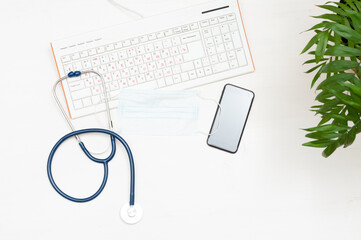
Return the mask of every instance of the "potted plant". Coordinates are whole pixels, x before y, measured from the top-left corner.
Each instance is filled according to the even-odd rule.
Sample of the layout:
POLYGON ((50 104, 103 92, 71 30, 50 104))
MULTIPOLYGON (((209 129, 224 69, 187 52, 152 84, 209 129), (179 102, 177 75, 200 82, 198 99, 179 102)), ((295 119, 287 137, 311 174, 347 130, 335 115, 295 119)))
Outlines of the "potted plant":
POLYGON ((315 73, 310 88, 315 87, 317 95, 315 99, 318 103, 310 108, 314 111, 321 119, 317 126, 303 130, 307 131, 306 137, 310 138, 310 141, 302 145, 311 147, 324 148, 323 156, 328 158, 339 146, 347 147, 353 143, 357 134, 361 132, 361 68, 360 64, 361 48, 361 0, 346 0, 338 2, 329 2, 324 5, 317 6, 330 12, 314 17, 323 20, 307 31, 313 31, 315 34, 303 50, 302 54, 307 52, 312 58, 303 64, 316 64, 305 73, 315 73))

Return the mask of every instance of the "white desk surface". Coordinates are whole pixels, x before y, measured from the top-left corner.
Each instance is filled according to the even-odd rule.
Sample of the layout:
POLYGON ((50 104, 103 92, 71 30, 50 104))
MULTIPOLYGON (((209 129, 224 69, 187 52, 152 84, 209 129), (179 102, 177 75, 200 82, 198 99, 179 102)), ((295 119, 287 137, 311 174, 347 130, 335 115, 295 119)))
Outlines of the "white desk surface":
MULTIPOLYGON (((307 57, 298 55, 312 34, 298 34, 318 21, 309 17, 322 12, 314 6, 326 1, 316 0, 240 0, 248 36, 256 67, 255 73, 216 83, 199 88, 205 96, 219 99, 223 86, 228 82, 253 90, 257 96, 238 153, 233 155, 208 147, 204 136, 186 137, 127 137, 135 155, 137 179, 136 196, 144 211, 144 219, 135 226, 124 225, 117 212, 128 199, 128 163, 123 150, 110 164, 110 176, 105 190, 96 200, 81 205, 61 198, 50 186, 46 172, 47 157, 53 144, 69 130, 52 100, 51 87, 58 77, 49 46, 50 41, 77 33, 127 21, 131 18, 104 0, 16 0, 2 0, 0 10, 0 18, 1 114, 0 150, 1 154, 0 181, 0 239, 168 239, 228 239, 247 239, 258 240, 269 239, 318 240, 361 239, 361 143, 359 138, 349 149, 341 149, 328 159, 323 158, 319 149, 301 147, 306 140, 302 128, 314 126, 318 121, 309 110, 316 94, 309 88, 312 76, 302 73, 307 69, 301 65, 307 57)), ((54 162, 54 171, 60 186, 70 193, 83 196, 96 190, 102 178, 102 166, 85 160, 73 142, 68 142, 54 162)), ((147 16, 187 6, 204 0, 136 0, 123 2, 147 16)), ((214 106, 206 110, 213 116, 214 106)))

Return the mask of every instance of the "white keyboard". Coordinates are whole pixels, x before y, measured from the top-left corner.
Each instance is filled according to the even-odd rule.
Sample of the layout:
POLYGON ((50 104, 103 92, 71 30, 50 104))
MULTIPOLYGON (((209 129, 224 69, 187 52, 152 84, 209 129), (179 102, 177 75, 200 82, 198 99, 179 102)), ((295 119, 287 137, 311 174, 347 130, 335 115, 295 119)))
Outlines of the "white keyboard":
MULTIPOLYGON (((132 37, 119 38, 115 36, 109 36, 117 27, 106 29, 98 32, 100 37, 96 38, 97 32, 68 39, 53 42, 52 47, 60 75, 66 74, 71 71, 94 70, 102 75, 106 83, 106 91, 109 91, 112 99, 109 105, 113 108, 117 106, 116 96, 121 88, 133 87, 150 88, 154 89, 159 88, 185 89, 253 71, 254 69, 238 9, 230 6, 217 10, 218 2, 216 6, 209 4, 193 7, 201 10, 211 10, 211 12, 197 16, 198 21, 189 21, 189 17, 184 17, 180 24, 141 34, 127 34, 132 37)), ((84 74, 80 77, 67 79, 63 85, 70 116, 76 118, 104 110, 103 91, 100 77, 94 75, 84 74)), ((148 26, 155 22, 159 23, 161 19, 172 22, 170 18, 189 11, 190 9, 174 12, 169 16, 159 16, 135 22, 135 27, 145 20, 148 26)), ((123 29, 119 25, 118 30, 123 29)))

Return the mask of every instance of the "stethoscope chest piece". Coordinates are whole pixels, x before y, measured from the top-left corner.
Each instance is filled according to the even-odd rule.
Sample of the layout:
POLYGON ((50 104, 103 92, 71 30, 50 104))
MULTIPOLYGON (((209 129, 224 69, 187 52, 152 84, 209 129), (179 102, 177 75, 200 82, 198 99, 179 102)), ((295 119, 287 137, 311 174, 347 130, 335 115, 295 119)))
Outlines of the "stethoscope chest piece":
POLYGON ((139 204, 135 204, 131 206, 128 203, 124 205, 123 206, 120 211, 120 216, 123 221, 128 224, 133 224, 137 223, 141 220, 143 215, 143 211, 139 204))

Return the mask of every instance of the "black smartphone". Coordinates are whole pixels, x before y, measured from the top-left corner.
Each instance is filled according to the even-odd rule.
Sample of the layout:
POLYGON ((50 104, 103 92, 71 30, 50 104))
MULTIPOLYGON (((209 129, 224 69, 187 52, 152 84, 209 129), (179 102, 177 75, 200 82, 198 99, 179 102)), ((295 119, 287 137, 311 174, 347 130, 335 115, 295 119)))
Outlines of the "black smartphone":
POLYGON ((236 153, 238 149, 240 142, 250 111, 255 95, 252 91, 230 84, 226 84, 223 90, 219 103, 209 134, 210 134, 207 140, 207 145, 232 153, 236 153))

